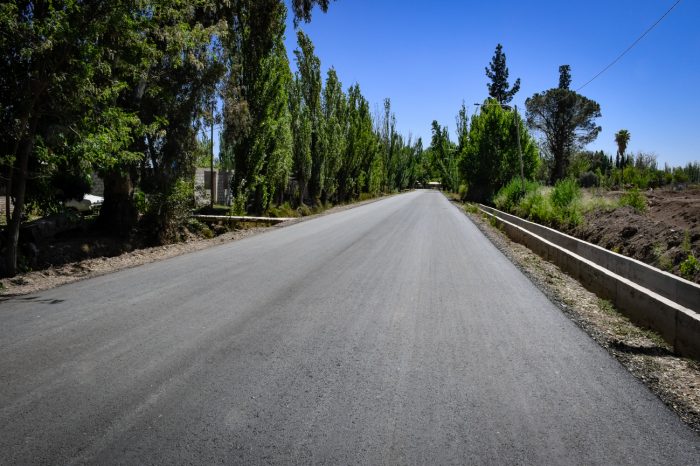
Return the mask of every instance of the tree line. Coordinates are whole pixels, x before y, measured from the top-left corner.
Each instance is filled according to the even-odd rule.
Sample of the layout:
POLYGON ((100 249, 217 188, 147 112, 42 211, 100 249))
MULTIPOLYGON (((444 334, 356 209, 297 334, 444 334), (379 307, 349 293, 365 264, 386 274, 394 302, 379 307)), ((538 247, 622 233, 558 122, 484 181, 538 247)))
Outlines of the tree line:
MULTIPOLYGON (((96 171, 104 181, 104 202, 97 221, 99 227, 116 234, 131 235, 136 227, 154 243, 172 242, 193 207, 193 182, 196 160, 201 154, 201 131, 213 124, 221 125, 221 163, 233 170, 234 209, 262 214, 273 204, 289 201, 295 205, 339 202, 414 186, 420 180, 427 181, 422 141, 399 135, 389 99, 384 102, 383 112, 375 116, 358 83, 345 89, 333 67, 322 80, 320 61, 308 36, 297 30, 296 73, 292 74, 284 44, 287 9, 283 0, 128 0, 112 2, 61 1, 9 1, 0 5, 0 116, 3 130, 0 136, 0 175, 8 206, 2 243, 5 276, 17 273, 19 231, 29 209, 45 214, 60 211, 63 201, 89 193, 91 172, 96 171)), ((290 3, 295 26, 310 20, 314 6, 325 12, 331 0, 294 0, 290 3)))
POLYGON ((462 104, 456 119, 456 143, 450 142, 447 129, 434 120, 432 144, 426 152, 437 157, 439 172, 443 185, 470 200, 490 203, 498 192, 516 180, 512 185, 521 197, 525 194, 527 180, 554 185, 565 179, 572 179, 581 187, 602 186, 609 188, 630 186, 642 189, 653 188, 673 183, 700 182, 700 173, 697 162, 688 163, 685 167, 657 167, 656 155, 641 153, 634 155, 626 151, 632 134, 624 128, 614 135, 617 148, 615 158, 600 151, 586 151, 585 146, 597 138, 602 128, 596 122, 601 116, 600 104, 571 89, 572 76, 570 65, 560 65, 558 86, 535 94, 525 100, 525 114, 523 119, 511 101, 520 88, 520 77, 510 84, 506 57, 502 45, 498 43, 489 66, 485 68, 488 96, 469 120, 467 106, 462 104))

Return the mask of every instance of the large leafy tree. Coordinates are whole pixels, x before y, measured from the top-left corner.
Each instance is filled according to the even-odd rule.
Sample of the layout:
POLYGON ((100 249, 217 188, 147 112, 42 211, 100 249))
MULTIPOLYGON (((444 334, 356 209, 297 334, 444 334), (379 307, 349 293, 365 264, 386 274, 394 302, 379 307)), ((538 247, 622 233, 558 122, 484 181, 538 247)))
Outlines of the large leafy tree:
POLYGON ((493 99, 482 104, 480 112, 472 117, 468 137, 460 164, 462 176, 468 185, 468 198, 477 201, 487 201, 503 186, 513 178, 520 175, 520 152, 522 156, 524 177, 531 178, 537 167, 538 159, 536 145, 526 130, 524 123, 516 113, 505 108, 493 99), (520 139, 520 151, 518 147, 518 135, 520 139))
POLYGON ((0 5, 0 84, 0 117, 5 130, 2 135, 3 151, 0 155, 8 198, 13 200, 13 210, 9 218, 5 241, 5 274, 14 275, 17 270, 19 232, 28 197, 28 179, 50 175, 47 170, 89 170, 90 162, 104 164, 107 159, 120 159, 135 155, 128 150, 138 119, 129 111, 115 105, 115 99, 125 87, 124 81, 113 73, 118 61, 105 45, 116 30, 131 26, 135 20, 125 13, 132 5, 128 3, 83 2, 67 0, 50 2, 25 1, 9 2, 0 5))
POLYGON ((489 96, 494 99, 500 104, 505 104, 509 103, 520 88, 520 78, 516 80, 511 88, 508 82, 509 71, 506 65, 506 56, 502 49, 502 45, 498 43, 494 54, 488 68, 485 68, 486 76, 492 81, 486 85, 489 92, 489 96))
POLYGON ((537 93, 526 100, 528 126, 542 135, 545 149, 548 153, 550 165, 550 181, 553 183, 565 177, 571 155, 577 150, 596 139, 602 128, 594 121, 601 116, 600 107, 598 103, 581 95, 570 89, 571 77, 569 65, 564 65, 559 68, 560 73, 559 86, 541 93, 537 93))
POLYGON ((193 179, 197 149, 197 135, 203 120, 210 112, 211 101, 216 85, 224 71, 223 57, 214 39, 226 33, 224 17, 212 13, 213 3, 207 0, 193 2, 184 0, 172 1, 159 0, 152 5, 148 32, 154 53, 138 112, 143 123, 148 125, 144 140, 146 159, 142 166, 143 188, 150 195, 150 207, 145 220, 158 243, 177 239, 179 226, 189 213, 193 196, 193 179))

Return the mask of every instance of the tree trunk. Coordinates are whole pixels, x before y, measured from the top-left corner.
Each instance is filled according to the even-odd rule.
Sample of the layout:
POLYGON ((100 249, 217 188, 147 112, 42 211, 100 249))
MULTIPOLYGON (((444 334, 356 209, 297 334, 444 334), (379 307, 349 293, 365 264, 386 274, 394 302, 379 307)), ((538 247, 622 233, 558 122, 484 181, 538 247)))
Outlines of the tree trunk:
POLYGON ((34 145, 34 136, 37 122, 35 118, 29 131, 21 146, 18 156, 16 171, 12 177, 13 181, 12 186, 15 186, 15 202, 11 218, 7 228, 7 247, 5 259, 6 272, 7 276, 15 276, 17 272, 17 267, 19 236, 20 228, 24 211, 24 204, 26 192, 26 184, 28 172, 28 161, 34 145))
POLYGON ((107 173, 104 179, 104 192, 105 198, 104 203, 100 211, 99 224, 102 228, 108 231, 114 232, 122 236, 127 235, 135 225, 138 218, 138 213, 133 198, 133 184, 130 174, 126 171, 113 170, 107 173))

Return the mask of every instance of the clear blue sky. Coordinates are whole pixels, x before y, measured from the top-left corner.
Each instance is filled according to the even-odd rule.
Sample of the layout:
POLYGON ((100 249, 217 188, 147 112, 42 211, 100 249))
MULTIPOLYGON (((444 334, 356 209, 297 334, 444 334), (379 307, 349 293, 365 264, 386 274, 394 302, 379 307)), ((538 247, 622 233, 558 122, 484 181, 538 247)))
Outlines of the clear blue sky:
MULTIPOLYGON (((357 81, 373 107, 379 106, 385 97, 390 97, 401 133, 423 137, 425 146, 429 144, 431 123, 434 118, 454 131, 455 117, 463 100, 469 105, 470 116, 474 111, 473 103, 483 101, 487 95, 485 67, 489 63, 497 43, 503 43, 512 82, 521 77, 521 89, 513 101, 523 110, 526 97, 558 85, 558 65, 568 64, 572 67, 573 89, 581 86, 609 63, 673 5, 675 0, 594 0, 583 2, 540 0, 521 2, 498 0, 476 2, 439 0, 427 1, 397 0, 336 0, 325 15, 316 9, 311 23, 299 25, 313 40, 325 74, 328 67, 334 66, 345 88, 357 81)), ((581 94, 600 102, 603 117, 598 120, 603 129, 597 140, 587 148, 615 154, 614 133, 623 128, 631 132, 630 151, 655 152, 662 167, 664 162, 676 165, 700 159, 700 0, 683 0, 664 20, 617 64, 582 90, 581 94)), ((293 51, 297 43, 289 16, 286 44, 294 70, 293 51)))

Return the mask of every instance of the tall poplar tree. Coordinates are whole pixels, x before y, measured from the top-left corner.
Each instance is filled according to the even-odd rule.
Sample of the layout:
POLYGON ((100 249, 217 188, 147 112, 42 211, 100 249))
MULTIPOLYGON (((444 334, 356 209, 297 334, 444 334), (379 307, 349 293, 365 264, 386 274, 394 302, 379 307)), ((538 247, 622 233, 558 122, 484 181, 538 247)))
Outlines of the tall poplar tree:
POLYGON ((298 78, 303 104, 311 123, 311 173, 308 182, 308 194, 314 204, 320 196, 324 188, 325 161, 323 152, 320 145, 320 139, 322 135, 321 96, 322 84, 319 59, 315 54, 312 40, 302 31, 297 31, 298 49, 294 50, 298 72, 298 78))
POLYGON ((322 157, 325 161, 323 178, 324 182, 324 188, 322 192, 322 202, 335 197, 338 187, 338 173, 341 166, 347 138, 347 99, 342 89, 342 84, 339 80, 336 71, 331 67, 328 71, 325 85, 322 95, 322 107, 323 127, 320 148, 323 153, 322 157))
POLYGON ((489 65, 489 67, 485 68, 486 76, 492 81, 486 85, 489 92, 489 96, 494 99, 500 104, 507 104, 511 101, 513 97, 520 89, 520 79, 518 77, 511 88, 508 82, 509 71, 506 65, 506 56, 502 49, 502 45, 498 43, 494 55, 489 65))
POLYGON ((233 168, 232 186, 237 209, 244 211, 250 209, 259 215, 266 210, 277 192, 285 188, 286 178, 291 170, 292 140, 288 93, 292 78, 283 40, 285 28, 286 6, 278 0, 238 0, 234 15, 235 21, 230 22, 230 30, 226 39, 229 69, 224 89, 224 130, 222 136, 225 157, 232 159, 227 164, 233 168))

